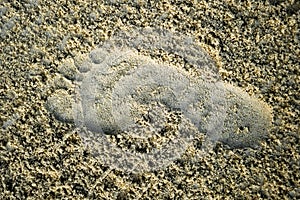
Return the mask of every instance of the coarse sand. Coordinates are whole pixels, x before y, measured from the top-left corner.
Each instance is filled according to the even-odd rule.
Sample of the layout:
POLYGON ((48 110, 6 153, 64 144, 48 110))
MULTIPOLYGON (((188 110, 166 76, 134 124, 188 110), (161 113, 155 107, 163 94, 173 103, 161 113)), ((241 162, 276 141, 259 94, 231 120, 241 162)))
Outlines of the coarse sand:
MULTIPOLYGON (((123 0, 97 1, 88 0, 64 1, 29 0, 19 1, 1 0, 0 5, 0 173, 0 199, 300 199, 300 130, 299 126, 300 102, 300 35, 299 31, 300 15, 300 3, 296 0, 278 0, 240 1, 236 0, 204 1, 169 1, 143 0, 127 1, 123 0), (198 154, 201 145, 196 139, 182 156, 163 169, 147 172, 130 174, 104 165, 85 148, 79 135, 74 129, 75 125, 71 121, 61 122, 45 107, 48 97, 55 93, 55 87, 48 83, 59 82, 57 76, 64 61, 88 53, 119 30, 130 30, 144 27, 157 27, 194 37, 215 62, 223 82, 239 88, 271 107, 273 114, 272 126, 267 137, 255 148, 230 148, 222 143, 218 143, 204 155, 198 154)), ((68 89, 71 83, 62 82, 60 86, 68 89)), ((64 95, 71 95, 72 90, 66 90, 64 95)))

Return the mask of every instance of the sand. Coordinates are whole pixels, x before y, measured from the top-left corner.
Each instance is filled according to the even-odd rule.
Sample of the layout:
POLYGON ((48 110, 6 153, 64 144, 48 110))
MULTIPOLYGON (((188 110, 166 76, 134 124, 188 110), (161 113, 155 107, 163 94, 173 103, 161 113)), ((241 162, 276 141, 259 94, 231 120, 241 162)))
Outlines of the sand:
POLYGON ((271 0, 267 1, 182 1, 134 1, 130 3, 115 1, 100 2, 96 1, 39 1, 29 0, 21 2, 4 1, 0 3, 0 169, 1 176, 0 191, 0 199, 300 199, 300 161, 299 96, 300 74, 299 70, 300 40, 299 26, 300 18, 298 1, 271 0), (231 149, 220 143, 203 157, 192 155, 198 149, 197 140, 186 154, 162 170, 137 174, 129 174, 103 165, 84 148, 80 136, 74 132, 74 124, 60 122, 45 106, 47 99, 56 90, 50 83, 55 77, 63 60, 77 56, 91 51, 117 31, 147 26, 160 27, 194 37, 216 62, 223 81, 240 88, 269 105, 273 111, 273 122, 267 138, 261 143, 259 148, 235 148, 231 149))

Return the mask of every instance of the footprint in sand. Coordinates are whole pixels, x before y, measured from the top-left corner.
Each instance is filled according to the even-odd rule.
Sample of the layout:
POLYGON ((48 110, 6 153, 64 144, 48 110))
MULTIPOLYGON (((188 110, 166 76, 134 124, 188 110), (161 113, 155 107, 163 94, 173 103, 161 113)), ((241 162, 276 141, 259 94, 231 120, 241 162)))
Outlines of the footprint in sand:
POLYGON ((46 105, 48 109, 59 121, 75 123, 83 142, 101 162, 119 169, 132 172, 149 171, 164 167, 181 156, 196 136, 201 136, 203 149, 210 148, 217 142, 222 142, 232 148, 255 147, 268 132, 272 119, 271 110, 267 105, 244 92, 240 89, 231 85, 223 83, 220 79, 217 68, 212 60, 192 38, 160 29, 147 28, 133 31, 125 31, 114 36, 87 55, 78 56, 73 59, 67 59, 59 68, 60 74, 53 80, 57 90, 49 97, 46 105), (74 91, 72 96, 69 91, 74 91))

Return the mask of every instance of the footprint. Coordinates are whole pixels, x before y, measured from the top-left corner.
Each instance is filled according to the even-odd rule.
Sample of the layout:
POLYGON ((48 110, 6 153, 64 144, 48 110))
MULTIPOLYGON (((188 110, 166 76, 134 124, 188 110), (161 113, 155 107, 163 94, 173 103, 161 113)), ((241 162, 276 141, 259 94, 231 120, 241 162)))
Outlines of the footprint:
POLYGON ((147 28, 138 30, 121 32, 102 44, 88 55, 81 55, 65 61, 59 68, 60 73, 53 81, 57 89, 53 95, 49 97, 46 105, 49 111, 60 121, 75 123, 83 142, 102 162, 119 169, 133 172, 148 171, 164 167, 182 155, 195 136, 201 135, 203 148, 209 148, 219 141, 233 148, 255 147, 268 132, 272 120, 271 110, 266 104, 250 96, 240 89, 228 84, 223 83, 218 75, 218 71, 213 61, 199 46, 192 38, 160 29, 147 28), (73 91, 75 95, 69 95, 68 91, 73 91))

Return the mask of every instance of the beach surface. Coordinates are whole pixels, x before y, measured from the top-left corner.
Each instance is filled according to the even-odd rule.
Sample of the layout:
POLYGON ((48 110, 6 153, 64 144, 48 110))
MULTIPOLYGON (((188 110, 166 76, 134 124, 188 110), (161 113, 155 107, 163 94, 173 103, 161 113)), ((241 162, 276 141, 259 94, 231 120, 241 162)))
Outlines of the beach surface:
POLYGON ((300 199, 300 79, 300 10, 300 1, 286 0, 235 1, 231 0, 212 1, 160 1, 150 0, 120 1, 116 0, 102 1, 79 0, 75 1, 49 1, 37 0, 15 1, 1 0, 0 5, 0 188, 0 199, 300 199), (163 169, 140 173, 127 173, 103 164, 85 147, 79 134, 74 131, 75 125, 71 120, 61 121, 46 106, 48 98, 57 90, 52 83, 60 72, 60 67, 65 60, 87 54, 119 31, 148 27, 161 28, 194 38, 214 61, 223 82, 239 88, 270 107, 272 111, 272 125, 267 136, 256 147, 230 148, 225 144, 219 142, 202 156, 197 155, 199 149, 196 141, 182 156, 163 169))

